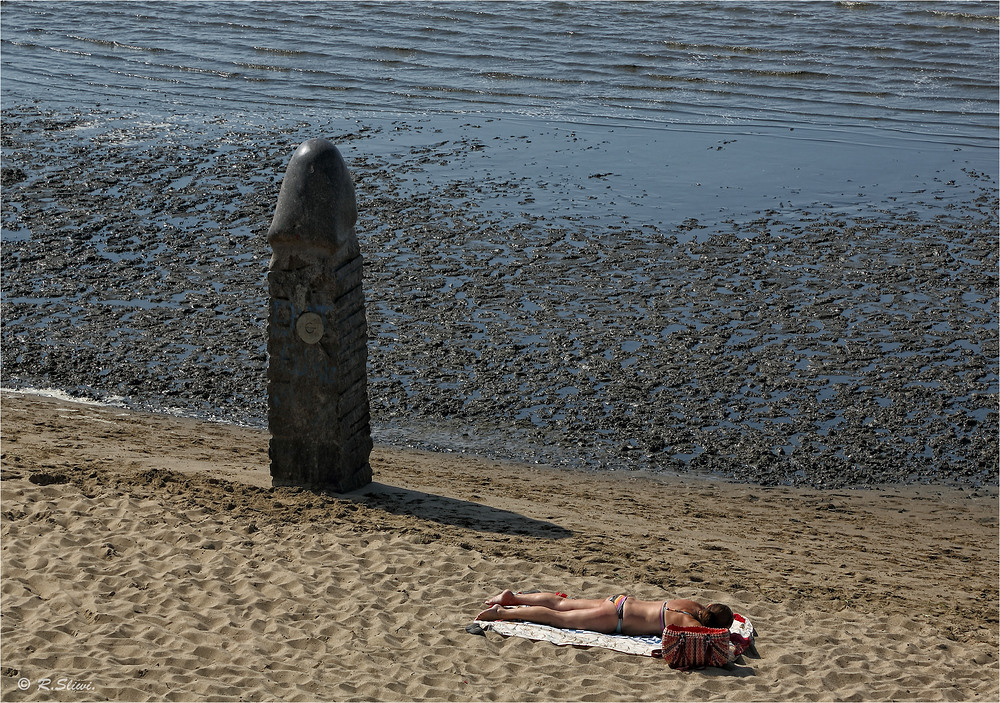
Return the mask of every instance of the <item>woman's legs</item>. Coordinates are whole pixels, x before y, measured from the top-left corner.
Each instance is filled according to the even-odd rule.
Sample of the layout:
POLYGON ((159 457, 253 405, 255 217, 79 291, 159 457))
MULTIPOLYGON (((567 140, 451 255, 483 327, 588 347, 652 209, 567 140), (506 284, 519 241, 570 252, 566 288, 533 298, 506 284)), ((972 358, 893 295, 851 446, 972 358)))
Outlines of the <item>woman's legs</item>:
POLYGON ((484 602, 487 605, 513 606, 517 605, 538 606, 562 612, 574 610, 587 610, 599 607, 605 600, 581 599, 571 599, 550 592, 514 594, 511 590, 506 590, 484 602))
POLYGON ((615 605, 610 599, 570 599, 551 592, 517 594, 506 590, 485 602, 490 608, 476 616, 481 620, 518 620, 570 629, 581 629, 607 633, 615 632, 618 626, 618 617, 615 605))
MULTIPOLYGON (((531 605, 524 607, 508 607, 496 604, 476 617, 480 620, 519 620, 569 629, 579 629, 605 633, 615 633, 618 623, 617 613, 613 601, 588 601, 596 605, 591 607, 559 610, 539 605, 531 605)), ((587 601, 576 601, 582 603, 587 601)))

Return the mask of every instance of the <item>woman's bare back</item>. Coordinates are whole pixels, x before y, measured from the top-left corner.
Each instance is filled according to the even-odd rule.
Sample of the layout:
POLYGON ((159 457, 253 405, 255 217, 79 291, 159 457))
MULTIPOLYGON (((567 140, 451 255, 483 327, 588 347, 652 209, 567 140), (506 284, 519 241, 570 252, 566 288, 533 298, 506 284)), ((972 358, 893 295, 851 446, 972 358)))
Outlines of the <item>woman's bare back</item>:
POLYGON ((664 626, 670 624, 686 627, 692 627, 702 625, 695 616, 703 607, 695 601, 684 599, 675 599, 668 601, 647 601, 631 598, 625 604, 623 633, 633 635, 655 635, 661 633, 664 626))

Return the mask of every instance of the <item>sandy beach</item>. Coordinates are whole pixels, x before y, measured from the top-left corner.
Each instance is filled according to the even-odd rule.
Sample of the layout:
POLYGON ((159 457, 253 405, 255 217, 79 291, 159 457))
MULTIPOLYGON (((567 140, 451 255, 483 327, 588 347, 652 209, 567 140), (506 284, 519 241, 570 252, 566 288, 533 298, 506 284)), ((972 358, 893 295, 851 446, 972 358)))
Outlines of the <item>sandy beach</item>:
POLYGON ((353 494, 335 496, 269 486, 266 431, 5 392, 2 399, 2 699, 8 700, 996 700, 998 693, 997 634, 997 491, 933 487, 827 491, 624 474, 606 475, 492 462, 475 457, 375 448, 375 483, 353 494), (466 633, 483 600, 507 586, 591 597, 627 592, 652 599, 679 596, 728 602, 756 623, 759 657, 746 657, 731 668, 680 673, 651 658, 466 633))

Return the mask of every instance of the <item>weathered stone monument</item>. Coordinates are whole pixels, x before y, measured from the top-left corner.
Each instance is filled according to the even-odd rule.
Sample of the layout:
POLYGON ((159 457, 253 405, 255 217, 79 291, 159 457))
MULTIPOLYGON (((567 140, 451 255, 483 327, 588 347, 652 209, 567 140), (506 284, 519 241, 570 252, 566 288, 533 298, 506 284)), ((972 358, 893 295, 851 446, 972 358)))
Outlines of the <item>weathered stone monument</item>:
POLYGON ((369 458, 372 447, 367 382, 367 327, 362 279, 362 259, 355 231, 357 212, 353 181, 338 149, 326 139, 310 139, 299 146, 288 164, 267 238, 273 252, 267 277, 270 296, 268 327, 268 422, 271 435, 269 451, 273 485, 299 485, 347 493, 372 481, 369 458))

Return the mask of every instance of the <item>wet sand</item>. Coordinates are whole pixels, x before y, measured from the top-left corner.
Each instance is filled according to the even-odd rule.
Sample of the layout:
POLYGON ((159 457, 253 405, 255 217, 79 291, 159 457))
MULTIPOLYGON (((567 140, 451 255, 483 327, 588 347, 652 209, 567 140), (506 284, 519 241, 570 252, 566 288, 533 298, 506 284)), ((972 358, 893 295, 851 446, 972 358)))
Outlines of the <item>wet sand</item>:
POLYGON ((853 488, 890 482, 997 485, 997 181, 966 166, 957 152, 949 169, 913 175, 912 191, 893 194, 837 176, 814 191, 790 176, 750 210, 753 197, 727 185, 733 168, 747 169, 776 145, 751 136, 659 131, 654 137, 681 143, 661 184, 654 166, 625 168, 650 134, 622 129, 612 150, 608 130, 557 130, 540 122, 438 118, 281 126, 198 116, 161 124, 100 109, 57 112, 16 105, 4 110, 4 309, 1 383, 7 388, 56 388, 144 409, 168 410, 260 426, 265 425, 264 274, 270 253, 264 239, 288 156, 300 141, 323 132, 343 150, 357 186, 369 327, 369 383, 376 439, 386 444, 458 450, 525 462, 722 476, 758 484, 853 488), (664 191, 678 198, 667 222, 645 217, 664 191), (716 180, 680 186, 693 163, 716 180))
POLYGON ((2 700, 794 700, 997 700, 997 491, 932 487, 838 490, 756 486, 635 474, 615 475, 503 463, 453 454, 377 448, 373 456, 375 484, 342 497, 269 486, 266 431, 4 392, 2 399, 2 700), (754 620, 760 654, 729 669, 680 674, 649 658, 466 633, 483 600, 507 587, 563 591, 583 598, 627 591, 651 599, 677 596, 728 602, 754 620), (58 694, 38 690, 45 678, 76 689, 58 694))

